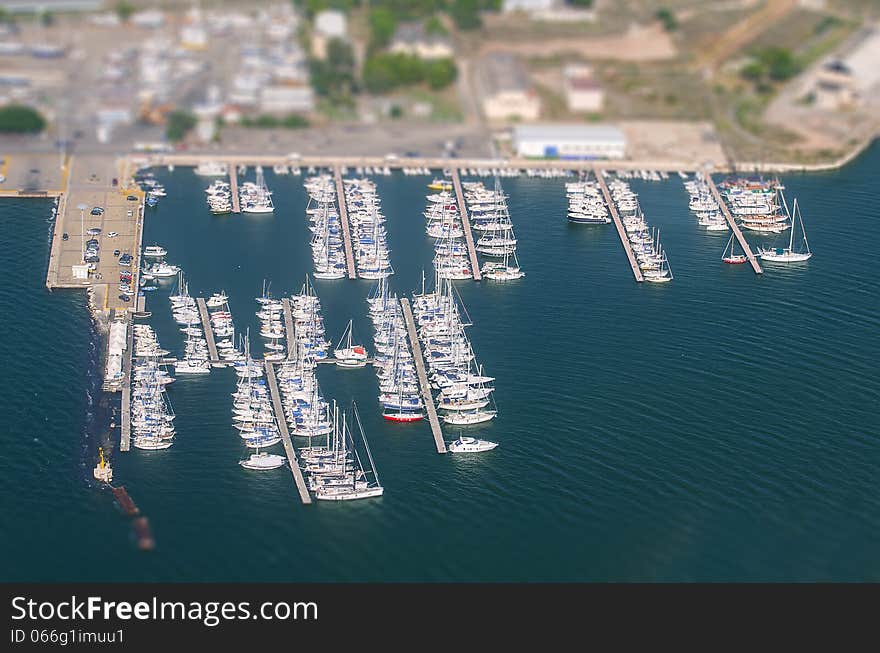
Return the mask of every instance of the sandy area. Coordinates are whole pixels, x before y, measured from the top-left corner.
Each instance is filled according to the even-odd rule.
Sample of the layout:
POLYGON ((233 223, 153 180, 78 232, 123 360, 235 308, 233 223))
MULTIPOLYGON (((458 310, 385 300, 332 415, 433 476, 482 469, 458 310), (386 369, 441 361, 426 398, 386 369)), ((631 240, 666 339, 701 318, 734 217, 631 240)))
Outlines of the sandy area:
POLYGON ((627 158, 632 160, 647 161, 672 161, 688 163, 695 167, 707 164, 723 165, 726 159, 711 122, 659 121, 624 121, 618 125, 627 137, 627 158))

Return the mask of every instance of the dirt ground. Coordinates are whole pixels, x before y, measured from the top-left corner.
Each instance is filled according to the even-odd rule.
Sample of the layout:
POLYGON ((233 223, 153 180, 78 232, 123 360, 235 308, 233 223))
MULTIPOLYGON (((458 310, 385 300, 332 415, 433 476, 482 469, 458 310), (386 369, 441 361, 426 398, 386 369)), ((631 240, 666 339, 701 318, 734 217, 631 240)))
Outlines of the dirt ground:
POLYGON ((712 124, 707 122, 663 121, 646 121, 625 121, 618 124, 627 139, 627 158, 642 161, 672 161, 688 163, 695 167, 707 164, 721 165, 725 163, 726 159, 712 124))

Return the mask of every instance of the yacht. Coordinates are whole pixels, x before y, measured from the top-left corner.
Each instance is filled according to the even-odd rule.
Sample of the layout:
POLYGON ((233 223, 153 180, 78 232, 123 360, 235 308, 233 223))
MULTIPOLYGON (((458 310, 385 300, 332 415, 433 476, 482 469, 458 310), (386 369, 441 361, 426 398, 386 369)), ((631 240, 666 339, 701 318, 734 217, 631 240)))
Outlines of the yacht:
POLYGON ((239 462, 242 467, 253 470, 267 470, 279 468, 285 464, 285 457, 277 454, 272 454, 265 452, 258 452, 252 454, 246 459, 239 462))
POLYGON ((144 253, 143 251, 145 257, 162 257, 167 254, 167 250, 159 245, 152 245, 144 248, 144 253))
POLYGON ((499 444, 497 443, 465 436, 460 436, 459 438, 448 445, 448 450, 455 453, 473 453, 489 451, 495 449, 499 444))

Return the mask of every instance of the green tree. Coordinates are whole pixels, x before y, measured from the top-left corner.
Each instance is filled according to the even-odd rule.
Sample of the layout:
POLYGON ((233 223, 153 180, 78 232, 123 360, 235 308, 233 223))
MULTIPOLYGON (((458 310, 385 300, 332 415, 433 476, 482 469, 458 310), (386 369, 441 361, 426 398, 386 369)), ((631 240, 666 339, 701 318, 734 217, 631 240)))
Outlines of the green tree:
POLYGON ((193 114, 180 110, 171 112, 168 116, 166 127, 166 137, 173 142, 181 141, 191 129, 195 127, 197 120, 193 114))
POLYGON ((441 89, 452 83, 457 78, 457 69, 452 59, 441 59, 425 63, 425 78, 429 85, 433 89, 441 89))
POLYGON ((576 7, 583 8, 592 8, 593 4, 594 4, 594 0, 568 0, 568 4, 576 7))
POLYGON ((766 67, 770 79, 777 81, 784 81, 793 77, 799 73, 801 69, 801 65, 791 51, 785 48, 779 47, 767 47, 760 55, 760 59, 766 67))
POLYGON ((129 2, 125 0, 121 0, 120 2, 117 2, 115 9, 117 15, 122 22, 127 22, 135 10, 134 6, 129 2))
POLYGON ((432 15, 425 23, 425 33, 430 36, 444 36, 448 35, 448 31, 440 19, 436 15, 432 15))
POLYGON ((36 133, 40 132, 44 129, 46 124, 41 114, 33 108, 27 106, 10 104, 0 108, 0 133, 36 133))
POLYGON ((370 45, 371 49, 380 49, 386 47, 390 42, 397 27, 397 20, 393 12, 384 7, 378 7, 371 10, 369 16, 369 21, 371 33, 370 45))
POLYGON ((355 90, 355 62, 353 50, 349 44, 339 39, 332 39, 327 45, 327 57, 323 60, 314 59, 310 63, 310 71, 313 88, 319 95, 336 99, 341 99, 346 97, 355 90))
POLYGON ((450 13, 455 23, 459 29, 466 30, 472 30, 480 28, 482 23, 479 13, 479 6, 477 0, 453 0, 450 13))
POLYGON ((399 105, 395 104, 390 107, 389 114, 392 119, 398 119, 402 116, 403 112, 402 108, 399 105))
POLYGON ((656 13, 656 17, 663 25, 665 30, 670 32, 676 30, 678 26, 678 22, 674 13, 666 7, 658 9, 656 13))

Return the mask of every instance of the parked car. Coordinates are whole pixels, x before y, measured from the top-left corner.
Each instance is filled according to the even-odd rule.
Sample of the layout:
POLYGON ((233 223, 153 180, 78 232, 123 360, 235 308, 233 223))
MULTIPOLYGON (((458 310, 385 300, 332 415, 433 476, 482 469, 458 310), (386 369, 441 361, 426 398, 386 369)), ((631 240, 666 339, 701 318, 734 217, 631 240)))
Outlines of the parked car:
POLYGON ((110 231, 105 235, 109 238, 114 238, 118 236, 118 233, 114 231, 110 231))
POLYGON ((121 300, 125 302, 129 302, 130 301, 130 297, 129 296, 124 294, 121 294, 117 297, 121 300))
POLYGON ((119 264, 123 266, 130 266, 132 261, 132 257, 131 255, 126 253, 126 254, 121 255, 119 259, 119 264))
POLYGON ((102 207, 96 206, 90 211, 91 215, 99 216, 103 214, 104 210, 102 207))
POLYGON ((62 236, 62 240, 66 242, 69 238, 69 236, 67 232, 64 232, 62 236))
POLYGON ((136 201, 139 199, 134 195, 128 195, 127 198, 128 201, 136 201))
POLYGON ((102 231, 102 229, 97 227, 93 227, 89 229, 88 228, 87 234, 93 236, 99 235, 102 231))
POLYGON ((115 249, 113 253, 114 257, 116 257, 118 258, 120 254, 120 250, 119 249, 115 249))
POLYGON ((114 187, 118 185, 118 178, 113 178, 112 181, 112 186, 114 186, 114 187))

